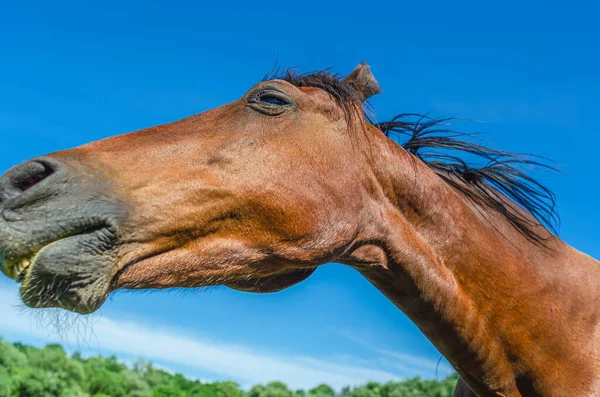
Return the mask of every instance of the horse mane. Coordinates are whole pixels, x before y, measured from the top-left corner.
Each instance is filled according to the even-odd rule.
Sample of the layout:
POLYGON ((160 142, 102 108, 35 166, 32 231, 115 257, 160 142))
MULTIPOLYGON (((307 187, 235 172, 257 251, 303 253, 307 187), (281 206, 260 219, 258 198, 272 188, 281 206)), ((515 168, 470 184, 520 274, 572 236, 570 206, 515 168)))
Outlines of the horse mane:
POLYGON ((393 134, 408 137, 400 146, 420 159, 449 184, 473 202, 494 209, 504 216, 511 225, 527 238, 537 243, 542 243, 545 239, 536 227, 541 226, 555 234, 559 219, 556 209, 556 198, 553 192, 527 173, 524 168, 539 168, 556 171, 554 167, 544 162, 542 158, 530 155, 497 150, 465 139, 474 138, 476 134, 457 132, 446 127, 453 118, 432 119, 426 115, 410 114, 400 114, 388 122, 377 123, 373 124, 390 138, 393 134), (482 166, 473 165, 463 158, 465 154, 485 162, 482 166), (525 213, 515 208, 514 204, 518 205, 525 213))
POLYGON ((524 168, 539 168, 557 171, 542 158, 526 154, 497 150, 472 141, 477 138, 477 134, 457 132, 447 127, 454 118, 433 118, 427 115, 407 113, 397 115, 389 122, 374 122, 370 114, 370 106, 363 102, 357 91, 340 76, 325 71, 303 74, 288 70, 283 73, 276 71, 265 76, 265 80, 279 78, 299 87, 314 87, 322 89, 332 97, 345 112, 349 123, 355 120, 354 115, 358 112, 370 123, 422 161, 447 183, 471 201, 485 208, 493 209, 502 215, 515 229, 532 242, 542 244, 548 238, 544 233, 540 233, 540 227, 556 235, 559 218, 556 208, 556 198, 553 192, 527 173, 524 168), (476 165, 464 157, 483 161, 483 165, 476 165), (402 142, 399 138, 405 138, 402 142))

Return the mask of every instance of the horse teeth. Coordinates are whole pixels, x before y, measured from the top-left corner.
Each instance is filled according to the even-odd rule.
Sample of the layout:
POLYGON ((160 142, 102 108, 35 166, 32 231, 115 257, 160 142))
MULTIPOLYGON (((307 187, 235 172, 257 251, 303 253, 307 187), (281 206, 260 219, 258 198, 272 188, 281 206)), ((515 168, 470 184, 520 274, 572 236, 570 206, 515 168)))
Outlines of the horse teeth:
POLYGON ((31 266, 31 261, 28 259, 22 259, 20 262, 16 263, 13 267, 13 276, 18 282, 22 281, 28 268, 31 266))

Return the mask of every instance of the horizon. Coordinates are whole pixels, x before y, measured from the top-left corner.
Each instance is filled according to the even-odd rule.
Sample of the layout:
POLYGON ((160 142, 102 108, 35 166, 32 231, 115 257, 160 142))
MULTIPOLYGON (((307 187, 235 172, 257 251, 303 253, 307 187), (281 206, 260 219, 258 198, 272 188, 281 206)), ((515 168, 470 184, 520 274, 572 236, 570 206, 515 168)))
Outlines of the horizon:
MULTIPOLYGON (((241 396, 248 395, 256 397, 264 394, 265 389, 281 393, 290 396, 346 396, 359 395, 366 390, 372 391, 374 381, 358 385, 341 387, 336 390, 329 385, 323 383, 311 389, 290 389, 289 385, 277 380, 243 387, 235 382, 226 380, 212 382, 187 376, 155 363, 138 359, 134 361, 124 361, 113 355, 85 355, 78 351, 70 352, 60 344, 50 343, 41 348, 27 344, 6 342, 0 335, 0 353, 6 361, 3 366, 4 372, 0 382, 0 390, 6 392, 7 386, 14 391, 29 392, 29 381, 47 381, 56 374, 55 383, 45 384, 44 388, 54 391, 67 389, 72 393, 77 390, 87 396, 86 391, 97 397, 109 395, 122 395, 130 393, 141 396, 163 394, 180 396, 182 392, 200 396, 213 395, 241 396), (115 382, 115 376, 122 381, 115 382), (107 377, 107 372, 113 375, 107 377), (33 375, 33 379, 27 377, 33 375)), ((404 391, 408 388, 413 392, 418 389, 427 396, 439 396, 439 391, 447 395, 455 386, 458 375, 454 373, 441 380, 423 380, 418 377, 395 381, 375 382, 379 388, 387 390, 387 394, 404 391)))

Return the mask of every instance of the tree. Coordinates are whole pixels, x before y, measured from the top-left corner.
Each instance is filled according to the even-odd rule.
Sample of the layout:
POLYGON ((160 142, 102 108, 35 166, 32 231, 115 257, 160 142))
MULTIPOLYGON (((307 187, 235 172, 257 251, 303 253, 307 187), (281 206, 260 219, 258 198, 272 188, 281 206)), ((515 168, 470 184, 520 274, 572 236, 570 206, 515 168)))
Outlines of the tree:
POLYGON ((124 385, 129 397, 152 397, 153 393, 151 388, 145 380, 144 381, 143 375, 138 372, 133 371, 126 369, 120 372, 124 380, 124 385))
POLYGON ((9 372, 16 368, 20 368, 25 366, 27 362, 27 357, 25 353, 10 343, 3 341, 0 336, 0 367, 4 368, 9 372))
POLYGON ((322 384, 306 392, 302 390, 291 391, 285 383, 276 381, 263 385, 257 385, 245 394, 237 383, 228 381, 207 383, 189 379, 181 374, 173 374, 155 367, 150 363, 139 360, 130 368, 117 360, 116 356, 83 358, 78 352, 69 357, 60 345, 51 344, 41 349, 19 343, 11 344, 0 339, 0 397, 178 397, 451 397, 458 377, 453 375, 441 381, 413 378, 398 382, 379 383, 371 382, 359 387, 344 387, 339 394, 330 385, 322 384))
POLYGON ((322 384, 308 391, 307 397, 334 397, 336 394, 334 389, 328 385, 324 384, 322 384))
POLYGON ((153 397, 187 397, 184 391, 180 390, 176 385, 172 384, 167 384, 169 385, 161 385, 159 386, 154 390, 153 397))
POLYGON ((10 397, 12 388, 12 383, 9 372, 6 368, 0 367, 0 397, 10 397))
POLYGON ((58 378, 48 371, 43 371, 31 366, 28 366, 17 370, 13 374, 13 379, 12 394, 21 397, 49 397, 60 396, 61 389, 59 383, 58 378))
POLYGON ((98 394, 105 394, 114 397, 127 396, 127 390, 125 380, 120 373, 112 372, 105 369, 101 369, 92 373, 89 379, 88 388, 88 392, 93 395, 98 394))
POLYGON ((285 383, 277 381, 268 383, 266 386, 259 385, 254 387, 248 392, 247 397, 294 397, 294 392, 289 389, 285 383))

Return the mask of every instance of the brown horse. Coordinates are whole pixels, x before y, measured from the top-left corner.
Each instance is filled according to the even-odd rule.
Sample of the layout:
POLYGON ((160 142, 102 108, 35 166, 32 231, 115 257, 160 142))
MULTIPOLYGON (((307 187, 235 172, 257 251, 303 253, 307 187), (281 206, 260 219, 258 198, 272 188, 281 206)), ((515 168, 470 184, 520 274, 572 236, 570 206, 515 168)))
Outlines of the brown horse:
MULTIPOLYGON (((237 101, 176 122, 123 135, 35 159, 9 170, 0 181, 0 257, 4 274, 20 282, 22 300, 31 307, 60 307, 81 313, 94 312, 113 290, 225 285, 242 291, 275 292, 306 279, 319 265, 335 261, 354 267, 409 316, 449 361, 478 396, 588 396, 600 394, 600 263, 562 242, 551 231, 554 195, 518 169, 520 164, 534 163, 529 159, 466 142, 433 119, 402 116, 389 123, 373 124, 362 108, 366 98, 381 91, 368 66, 362 64, 344 80, 326 73, 303 75, 289 74, 261 82, 237 101), (483 168, 471 168, 454 154, 461 150, 488 161, 483 168), (403 147, 387 137, 392 134, 409 134, 403 147)), ((474 395, 462 382, 457 393, 474 395)))

